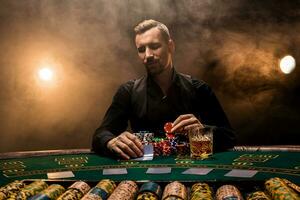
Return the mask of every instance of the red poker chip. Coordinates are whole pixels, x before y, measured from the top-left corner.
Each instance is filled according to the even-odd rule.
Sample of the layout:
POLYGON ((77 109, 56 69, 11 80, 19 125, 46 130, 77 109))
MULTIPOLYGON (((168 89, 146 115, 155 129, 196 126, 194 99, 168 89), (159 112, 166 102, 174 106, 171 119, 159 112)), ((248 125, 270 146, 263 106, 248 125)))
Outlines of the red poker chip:
POLYGON ((164 125, 164 129, 166 133, 171 133, 171 129, 173 128, 172 122, 168 122, 164 125))

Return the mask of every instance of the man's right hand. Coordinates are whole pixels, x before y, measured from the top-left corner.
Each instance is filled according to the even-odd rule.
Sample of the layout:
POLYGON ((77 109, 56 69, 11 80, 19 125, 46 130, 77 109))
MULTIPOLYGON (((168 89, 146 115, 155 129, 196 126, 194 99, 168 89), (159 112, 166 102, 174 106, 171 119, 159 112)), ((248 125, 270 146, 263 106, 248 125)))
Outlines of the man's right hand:
POLYGON ((123 159, 127 159, 127 160, 131 158, 135 158, 143 156, 143 146, 140 140, 134 135, 129 132, 126 131, 124 132, 115 138, 111 139, 107 144, 107 148, 118 156, 122 157, 123 159))

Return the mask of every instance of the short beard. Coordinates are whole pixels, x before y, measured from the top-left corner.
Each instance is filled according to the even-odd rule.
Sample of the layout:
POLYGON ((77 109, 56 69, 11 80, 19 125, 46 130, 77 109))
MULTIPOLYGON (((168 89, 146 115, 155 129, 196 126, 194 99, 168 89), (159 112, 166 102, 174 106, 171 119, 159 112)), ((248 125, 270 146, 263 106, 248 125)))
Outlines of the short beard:
POLYGON ((154 71, 153 69, 151 70, 147 65, 146 68, 147 74, 153 77, 158 75, 162 73, 164 70, 165 69, 163 65, 162 67, 161 63, 157 69, 156 67, 154 71))

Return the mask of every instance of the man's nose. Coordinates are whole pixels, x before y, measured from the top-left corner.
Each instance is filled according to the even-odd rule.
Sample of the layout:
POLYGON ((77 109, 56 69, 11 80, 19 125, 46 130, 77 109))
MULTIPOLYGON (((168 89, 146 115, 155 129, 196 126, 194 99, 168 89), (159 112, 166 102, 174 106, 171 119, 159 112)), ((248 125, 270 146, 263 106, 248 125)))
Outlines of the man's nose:
POLYGON ((152 59, 150 58, 154 57, 153 52, 148 46, 145 51, 145 58, 148 59, 152 59))

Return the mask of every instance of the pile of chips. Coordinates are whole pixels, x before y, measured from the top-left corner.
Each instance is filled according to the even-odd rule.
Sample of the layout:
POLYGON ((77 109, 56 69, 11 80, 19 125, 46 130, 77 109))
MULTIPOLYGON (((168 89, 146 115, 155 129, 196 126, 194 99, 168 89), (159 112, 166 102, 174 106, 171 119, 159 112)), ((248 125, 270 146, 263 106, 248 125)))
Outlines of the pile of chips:
POLYGON ((58 198, 61 194, 65 192, 65 188, 62 186, 58 184, 53 184, 51 185, 39 193, 35 195, 34 196, 29 198, 29 200, 54 200, 58 198))
POLYGON ((166 137, 162 138, 156 137, 154 137, 154 133, 149 132, 145 131, 141 131, 137 133, 134 133, 141 141, 144 144, 152 144, 153 146, 154 152, 154 156, 166 156, 173 155, 186 156, 190 154, 190 150, 187 136, 171 133, 172 125, 171 121, 165 124, 164 128, 166 137))
POLYGON ((16 180, 16 181, 10 183, 5 186, 0 188, 0 200, 3 200, 8 198, 14 194, 16 194, 18 192, 23 188, 24 188, 25 184, 21 181, 16 180))
POLYGON ((259 188, 255 187, 255 191, 248 193, 242 194, 240 190, 234 185, 223 185, 217 188, 215 187, 211 187, 206 183, 201 182, 195 183, 189 187, 178 181, 170 182, 163 189, 158 183, 152 182, 146 182, 141 185, 140 190, 137 182, 128 180, 122 181, 117 185, 113 180, 107 179, 102 180, 90 190, 90 186, 86 183, 82 181, 78 181, 71 184, 66 191, 63 186, 56 184, 51 184, 50 186, 44 181, 38 180, 27 185, 20 181, 16 181, 8 184, 0 188, 0 200, 62 200, 135 200, 133 199, 142 200, 188 200, 186 199, 195 200, 201 199, 204 200, 242 200, 246 197, 245 199, 250 200, 296 200, 300 199, 299 192, 299 186, 285 179, 277 178, 272 178, 265 181, 265 188, 259 188), (212 188, 216 189, 215 193, 212 188))
POLYGON ((148 144, 153 142, 154 133, 153 133, 146 131, 139 131, 141 132, 133 133, 142 143, 143 144, 148 144))
POLYGON ((30 184, 23 187, 23 188, 16 192, 11 194, 7 199, 11 199, 11 200, 15 199, 24 200, 28 199, 28 198, 37 194, 48 187, 48 184, 46 182, 42 181, 35 181, 30 184))

